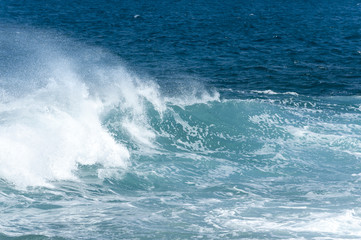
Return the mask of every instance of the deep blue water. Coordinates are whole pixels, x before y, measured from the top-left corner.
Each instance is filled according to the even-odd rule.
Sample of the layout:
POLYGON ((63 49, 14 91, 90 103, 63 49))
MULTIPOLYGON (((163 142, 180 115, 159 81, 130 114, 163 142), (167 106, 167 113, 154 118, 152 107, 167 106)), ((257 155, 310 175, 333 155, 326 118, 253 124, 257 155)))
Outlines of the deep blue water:
POLYGON ((6 1, 0 1, 0 239, 283 239, 361 239, 361 2, 355 1, 189 1, 6 1))

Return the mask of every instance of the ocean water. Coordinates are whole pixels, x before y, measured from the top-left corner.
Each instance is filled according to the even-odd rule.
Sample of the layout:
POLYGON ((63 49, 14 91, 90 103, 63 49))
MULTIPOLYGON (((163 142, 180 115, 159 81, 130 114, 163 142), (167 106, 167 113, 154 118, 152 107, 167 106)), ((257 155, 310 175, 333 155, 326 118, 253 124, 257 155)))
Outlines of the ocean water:
POLYGON ((20 1, 2 0, 0 4, 0 240, 151 239, 361 239, 361 1, 283 1, 279 0, 231 1, 143 1, 20 1))

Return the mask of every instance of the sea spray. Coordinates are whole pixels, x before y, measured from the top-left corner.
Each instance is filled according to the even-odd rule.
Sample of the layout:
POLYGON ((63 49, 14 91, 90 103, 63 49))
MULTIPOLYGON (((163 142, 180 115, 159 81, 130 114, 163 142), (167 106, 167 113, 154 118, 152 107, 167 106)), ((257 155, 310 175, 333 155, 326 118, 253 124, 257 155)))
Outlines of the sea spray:
MULTIPOLYGON (((0 113, 1 118, 0 135, 0 151, 1 177, 15 184, 19 187, 34 186, 49 186, 50 181, 59 180, 73 180, 77 178, 74 173, 78 165, 86 165, 99 163, 105 167, 115 167, 126 168, 129 163, 130 153, 124 145, 114 139, 111 134, 102 124, 102 116, 116 105, 122 109, 128 109, 133 117, 123 120, 129 124, 137 120, 137 125, 145 125, 147 120, 143 114, 142 99, 144 94, 137 92, 140 87, 136 86, 136 80, 121 66, 108 66, 103 68, 95 63, 100 58, 106 58, 108 55, 97 52, 92 56, 85 50, 79 50, 77 57, 70 56, 68 52, 57 47, 55 43, 69 44, 64 40, 50 41, 37 45, 37 41, 40 37, 28 32, 16 33, 9 29, 8 35, 1 36, 2 42, 13 51, 13 55, 7 57, 9 62, 13 62, 13 67, 9 69, 2 69, 1 83, 2 97, 0 113), (28 41, 29 36, 37 39, 28 41), (21 61, 21 68, 18 67, 21 61), (15 41, 10 36, 15 37, 15 41)), ((40 33, 42 37, 52 38, 44 33, 40 33)))
POLYGON ((360 155, 361 151, 360 100, 359 96, 311 96, 300 93, 295 89, 259 89, 237 91, 211 90, 201 84, 166 89, 168 85, 129 70, 119 58, 101 48, 79 44, 61 36, 34 30, 28 31, 23 28, 2 29, 1 41, 4 51, 0 51, 2 61, 0 81, 0 230, 0 238, 41 239, 47 238, 74 239, 190 239, 194 238, 213 239, 225 238, 229 239, 252 238, 258 239, 331 238, 337 239, 360 238, 360 155))
POLYGON ((115 141, 109 133, 102 125, 99 117, 104 107, 102 102, 94 96, 90 96, 86 86, 69 67, 60 65, 53 74, 55 78, 49 78, 46 86, 25 93, 20 97, 6 102, 1 109, 2 122, 0 130, 1 152, 0 160, 2 165, 1 176, 19 186, 35 185, 46 185, 47 181, 66 179, 75 179, 73 173, 78 164, 91 164, 100 163, 106 166, 127 167, 129 158, 129 152, 125 147, 115 141))
MULTIPOLYGON (((162 97, 159 85, 153 81, 141 78, 127 70, 120 64, 120 60, 108 53, 96 48, 92 49, 73 43, 61 36, 54 39, 51 34, 37 31, 33 33, 25 30, 8 29, 7 34, 1 37, 1 41, 14 53, 6 57, 14 66, 4 69, 0 84, 2 93, 0 135, 1 161, 2 167, 0 171, 1 177, 19 187, 34 186, 51 186, 51 181, 62 180, 77 180, 76 171, 79 165, 89 165, 100 164, 106 168, 118 168, 125 169, 131 164, 130 151, 137 149, 150 152, 162 147, 157 142, 157 127, 153 125, 162 123, 165 111, 169 115, 169 105, 185 106, 219 100, 218 92, 208 93, 204 90, 193 87, 191 92, 178 96, 162 97), (156 115, 158 120, 153 120, 156 115)), ((104 175, 104 170, 100 170, 104 175)))

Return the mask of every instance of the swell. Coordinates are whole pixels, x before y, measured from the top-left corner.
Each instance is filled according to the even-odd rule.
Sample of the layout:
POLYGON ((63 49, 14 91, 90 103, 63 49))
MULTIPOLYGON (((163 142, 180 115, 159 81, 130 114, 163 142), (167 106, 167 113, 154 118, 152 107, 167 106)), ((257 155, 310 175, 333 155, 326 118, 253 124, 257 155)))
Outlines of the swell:
POLYGON ((9 28, 0 39, 6 48, 0 57, 7 58, 7 66, 2 66, 0 114, 0 176, 18 187, 37 186, 51 186, 53 181, 64 180, 78 181, 82 166, 95 166, 98 178, 103 179, 123 172, 133 164, 137 167, 137 160, 161 155, 182 156, 189 158, 205 158, 250 164, 249 168, 267 171, 276 176, 293 171, 301 175, 307 171, 322 174, 322 167, 329 158, 334 159, 329 170, 344 174, 336 170, 338 161, 345 160, 355 162, 360 156, 360 99, 356 97, 309 97, 293 92, 257 91, 226 93, 228 99, 222 98, 218 92, 205 90, 197 85, 188 87, 181 91, 164 89, 154 81, 140 77, 124 68, 119 59, 101 49, 80 45, 59 36, 55 38, 48 33, 9 28), (314 171, 308 169, 310 165, 315 165, 314 171))
POLYGON ((168 102, 177 102, 181 106, 218 99, 220 95, 198 90, 182 95, 182 101, 173 96, 162 96, 158 84, 145 78, 141 79, 136 75, 125 69, 119 59, 104 50, 75 43, 61 36, 32 29, 6 27, 0 40, 4 48, 0 56, 4 63, 1 67, 0 86, 0 177, 20 188, 31 186, 43 186, 52 187, 51 182, 62 180, 78 181, 76 171, 80 165, 99 165, 98 173, 100 177, 107 171, 113 172, 113 169, 124 170, 130 165, 131 149, 140 146, 149 149, 153 148, 157 134, 150 125, 148 117, 149 111, 161 118, 168 102), (107 118, 113 119, 110 124, 107 118))
POLYGON ((344 238, 349 235, 360 237, 359 185, 361 169, 359 162, 361 155, 361 98, 357 96, 310 97, 291 91, 286 92, 266 90, 238 91, 223 89, 223 94, 194 85, 177 89, 165 89, 161 83, 137 75, 126 69, 118 58, 103 50, 71 42, 62 37, 40 32, 30 33, 23 29, 9 29, 0 38, 6 49, 0 55, 8 64, 1 66, 0 87, 0 206, 7 209, 0 221, 1 237, 23 235, 18 238, 52 239, 44 236, 60 236, 72 239, 82 235, 99 239, 132 238, 175 236, 181 238, 203 237, 212 238, 223 236, 230 238, 250 237, 263 238, 296 238, 300 236, 344 238), (336 228, 331 229, 326 219, 330 219, 336 228))

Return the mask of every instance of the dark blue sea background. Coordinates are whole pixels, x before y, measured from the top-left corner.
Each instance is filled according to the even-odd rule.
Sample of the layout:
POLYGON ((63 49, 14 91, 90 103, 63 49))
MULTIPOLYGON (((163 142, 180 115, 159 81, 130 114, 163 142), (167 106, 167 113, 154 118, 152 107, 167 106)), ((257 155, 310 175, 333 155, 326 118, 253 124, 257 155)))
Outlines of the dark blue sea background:
POLYGON ((0 4, 0 239, 239 239, 361 239, 361 2, 348 0, 323 1, 271 1, 265 0, 241 1, 193 1, 189 0, 169 1, 67 1, 20 1, 2 0, 0 4))

